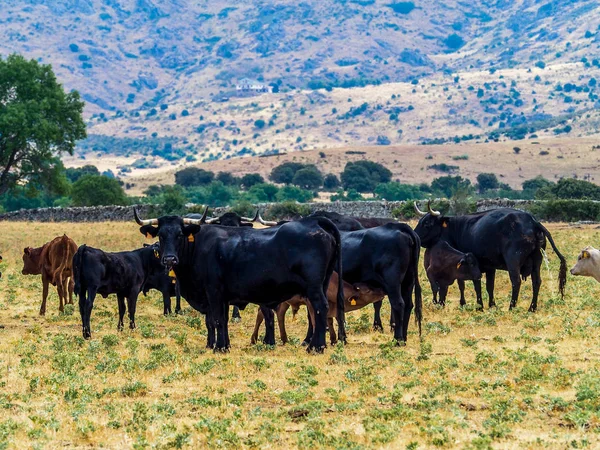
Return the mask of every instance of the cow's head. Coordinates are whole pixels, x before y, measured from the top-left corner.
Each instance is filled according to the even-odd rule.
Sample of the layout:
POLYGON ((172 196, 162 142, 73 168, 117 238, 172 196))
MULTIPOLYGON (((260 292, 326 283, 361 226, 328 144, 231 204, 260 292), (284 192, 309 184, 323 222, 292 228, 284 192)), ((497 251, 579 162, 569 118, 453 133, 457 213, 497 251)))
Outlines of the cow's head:
POLYGON ((588 246, 580 252, 577 262, 570 271, 572 275, 579 276, 589 276, 594 278, 598 281, 600 281, 600 251, 590 246, 588 246))
POLYGON ((23 264, 22 275, 37 275, 41 274, 40 262, 41 256, 42 247, 38 248, 26 247, 23 254, 23 264))
POLYGON ((141 225, 140 232, 145 236, 159 239, 159 254, 162 264, 169 267, 179 264, 179 251, 185 239, 191 242, 194 240, 194 236, 200 229, 200 224, 205 223, 206 211, 202 219, 196 219, 182 218, 178 216, 165 216, 158 218, 143 220, 139 217, 137 210, 133 209, 136 222, 141 225))
POLYGON ((415 229, 415 230, 421 241, 422 247, 429 247, 435 244, 440 238, 443 232, 444 228, 447 228, 449 224, 450 218, 442 216, 442 214, 438 211, 433 210, 429 200, 428 205, 428 212, 424 212, 420 210, 415 201, 414 207, 417 214, 421 217, 415 229))
POLYGON ((479 280, 483 277, 477 260, 475 256, 471 253, 466 253, 462 259, 458 262, 457 267, 457 278, 463 280, 479 280))

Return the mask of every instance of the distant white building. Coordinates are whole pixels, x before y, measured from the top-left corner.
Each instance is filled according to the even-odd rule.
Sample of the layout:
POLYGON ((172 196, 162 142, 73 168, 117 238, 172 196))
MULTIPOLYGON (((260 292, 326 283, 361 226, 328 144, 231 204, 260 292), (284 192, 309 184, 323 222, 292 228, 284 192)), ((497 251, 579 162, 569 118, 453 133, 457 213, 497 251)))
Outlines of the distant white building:
POLYGON ((247 93, 267 93, 271 92, 271 86, 252 79, 245 78, 237 82, 236 86, 236 90, 238 94, 247 93))

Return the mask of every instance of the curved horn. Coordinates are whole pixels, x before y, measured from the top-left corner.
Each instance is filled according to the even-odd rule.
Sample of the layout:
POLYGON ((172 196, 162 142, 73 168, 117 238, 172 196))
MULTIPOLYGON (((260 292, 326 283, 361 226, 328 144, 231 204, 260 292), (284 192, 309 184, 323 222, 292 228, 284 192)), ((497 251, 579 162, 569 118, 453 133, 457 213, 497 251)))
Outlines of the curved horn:
POLYGON ((243 221, 250 222, 255 222, 258 220, 259 214, 260 209, 257 209, 257 211, 255 214, 254 218, 250 218, 241 216, 241 218, 243 221))
POLYGON ((420 210, 418 206, 416 200, 414 203, 413 201, 414 208, 416 213, 420 216, 424 216, 428 213, 426 213, 420 210))
POLYGON ((154 218, 152 219, 142 220, 139 216, 136 208, 134 208, 134 216, 136 221, 140 226, 151 225, 158 225, 158 219, 154 218))
POLYGON ((218 217, 214 218, 209 218, 205 219, 205 223, 208 224, 212 224, 220 220, 220 218, 218 217))
POLYGON ((201 218, 199 219, 183 218, 183 224, 200 225, 206 223, 206 219, 208 211, 208 204, 205 209, 201 218))
POLYGON ((260 211, 257 211, 257 217, 260 224, 267 226, 276 226, 278 223, 274 221, 265 221, 260 214, 260 211))
POLYGON ((441 214, 441 212, 434 210, 431 207, 431 200, 429 200, 428 203, 428 209, 429 213, 433 215, 434 216, 440 216, 441 214))

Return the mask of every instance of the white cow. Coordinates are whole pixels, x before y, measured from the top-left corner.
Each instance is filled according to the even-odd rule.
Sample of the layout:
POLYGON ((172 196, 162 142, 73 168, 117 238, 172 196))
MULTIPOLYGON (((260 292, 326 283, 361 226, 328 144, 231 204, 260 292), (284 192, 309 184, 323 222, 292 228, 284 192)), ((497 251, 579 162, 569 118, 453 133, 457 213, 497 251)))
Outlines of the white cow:
POLYGON ((581 251, 577 262, 570 271, 572 275, 579 276, 587 276, 595 278, 600 283, 600 251, 590 246, 588 246, 581 251))

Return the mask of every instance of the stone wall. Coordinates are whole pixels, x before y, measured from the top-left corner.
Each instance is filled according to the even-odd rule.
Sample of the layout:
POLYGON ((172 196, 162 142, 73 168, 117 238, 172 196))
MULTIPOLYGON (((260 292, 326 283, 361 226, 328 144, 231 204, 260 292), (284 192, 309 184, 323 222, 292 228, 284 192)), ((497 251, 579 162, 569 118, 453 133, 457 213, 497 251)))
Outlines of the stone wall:
MULTIPOLYGON (((48 222, 91 222, 114 221, 133 221, 133 206, 104 206, 102 207, 45 208, 21 210, 0 215, 0 221, 25 221, 48 222)), ((355 202, 309 203, 305 204, 311 211, 324 210, 336 212, 344 215, 362 217, 392 217, 392 211, 407 202, 369 201, 365 202, 355 202)), ((503 207, 525 208, 537 201, 530 200, 485 199, 477 202, 477 211, 503 207)), ((146 218, 151 215, 151 205, 137 205, 141 216, 146 218)), ((227 211, 226 207, 214 208, 213 216, 217 216, 227 211)), ((271 204, 259 204, 262 211, 268 210, 271 204)), ((420 208, 425 209, 424 202, 420 208)))

